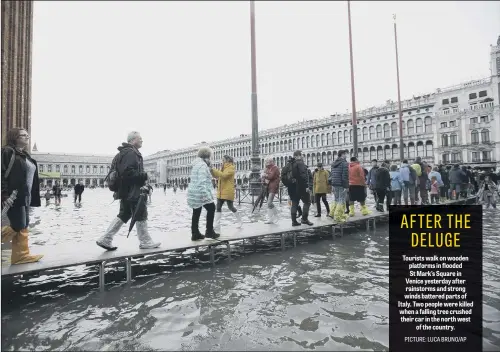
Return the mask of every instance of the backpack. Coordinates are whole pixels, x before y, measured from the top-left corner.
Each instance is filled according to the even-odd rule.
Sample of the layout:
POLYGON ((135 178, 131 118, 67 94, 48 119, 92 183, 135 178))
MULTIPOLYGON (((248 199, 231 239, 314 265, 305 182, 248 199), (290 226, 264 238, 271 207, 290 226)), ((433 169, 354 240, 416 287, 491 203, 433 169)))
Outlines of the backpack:
POLYGON ((417 173, 415 169, 413 167, 409 166, 409 180, 410 184, 416 184, 417 177, 417 173))
POLYGON ((281 181, 284 185, 288 187, 295 183, 295 180, 293 176, 293 168, 292 170, 293 163, 289 162, 282 168, 281 173, 281 181))
POLYGON ((113 192, 118 192, 119 189, 121 184, 121 178, 117 170, 117 165, 119 161, 121 154, 120 152, 115 155, 115 156, 112 161, 110 168, 110 170, 104 181, 105 183, 107 180, 109 190, 113 192))

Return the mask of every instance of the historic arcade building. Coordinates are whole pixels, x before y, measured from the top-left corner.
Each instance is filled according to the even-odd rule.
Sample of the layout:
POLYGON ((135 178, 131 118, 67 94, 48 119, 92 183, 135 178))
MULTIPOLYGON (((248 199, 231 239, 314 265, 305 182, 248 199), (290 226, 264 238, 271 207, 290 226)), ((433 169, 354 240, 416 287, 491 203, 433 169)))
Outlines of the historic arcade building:
MULTIPOLYGON (((497 168, 500 164, 500 37, 497 46, 491 46, 491 56, 490 61, 491 77, 467 82, 402 101, 403 123, 403 136, 405 157, 411 161, 418 156, 432 165, 439 163, 449 164, 456 163, 480 167, 488 167, 497 168)), ((298 148, 303 151, 307 165, 313 169, 320 160, 324 164, 329 164, 334 160, 339 149, 346 149, 353 153, 352 134, 352 114, 338 114, 319 119, 305 121, 259 132, 261 167, 264 168, 264 157, 271 156, 281 168, 298 148)), ((204 142, 181 150, 167 150, 158 152, 145 158, 145 168, 150 174, 151 179, 160 183, 182 183, 189 182, 190 168, 200 146, 209 145, 215 153, 213 160, 218 167, 222 156, 227 153, 235 158, 237 170, 236 181, 244 184, 251 174, 251 135, 241 135, 234 138, 208 143, 204 142)), ((399 164, 399 126, 398 103, 389 100, 383 106, 370 108, 357 113, 358 123, 358 157, 367 167, 372 159, 388 159, 399 164)))
POLYGON ((38 164, 40 180, 43 186, 52 186, 56 180, 65 186, 74 185, 79 182, 83 183, 87 187, 92 186, 104 186, 104 180, 108 173, 114 155, 93 155, 38 152, 35 144, 32 153, 38 164))

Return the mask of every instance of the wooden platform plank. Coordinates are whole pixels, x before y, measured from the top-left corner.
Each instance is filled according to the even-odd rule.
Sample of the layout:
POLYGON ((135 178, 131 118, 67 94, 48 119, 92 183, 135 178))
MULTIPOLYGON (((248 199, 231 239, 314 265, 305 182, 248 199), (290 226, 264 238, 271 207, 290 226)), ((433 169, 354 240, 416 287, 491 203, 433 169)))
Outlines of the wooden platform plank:
POLYGON ((179 231, 166 234, 164 233, 151 231, 151 235, 153 240, 162 242, 161 247, 154 249, 139 249, 139 242, 134 232, 130 236, 128 239, 124 236, 116 236, 113 243, 118 249, 114 251, 107 251, 96 245, 94 241, 86 243, 76 243, 72 247, 56 245, 42 247, 32 252, 39 254, 44 254, 44 256, 39 262, 17 265, 2 265, 2 276, 8 276, 24 274, 79 265, 90 264, 95 264, 105 261, 110 261, 147 255, 158 254, 177 250, 201 247, 218 244, 220 242, 216 240, 208 239, 197 241, 191 241, 191 235, 189 231, 179 231))
MULTIPOLYGON (((96 245, 94 240, 87 243, 76 243, 71 247, 58 245, 41 247, 38 252, 45 255, 40 262, 18 265, 2 265, 2 277, 32 273, 80 265, 100 263, 106 261, 118 260, 193 248, 219 245, 223 242, 268 236, 291 232, 295 232, 339 225, 329 217, 324 216, 320 218, 309 217, 313 225, 292 226, 290 218, 283 218, 277 224, 247 223, 240 229, 233 227, 222 227, 221 236, 218 240, 207 239, 199 241, 191 241, 191 235, 189 230, 166 233, 150 230, 154 240, 161 241, 162 245, 155 249, 139 249, 139 242, 134 232, 128 239, 124 236, 116 236, 114 243, 119 248, 115 251, 106 251, 96 245)), ((348 217, 347 222, 341 225, 346 226, 372 219, 382 219, 389 216, 388 212, 381 213, 373 210, 371 214, 363 217, 357 209, 355 217, 348 217)), ((442 205, 448 205, 456 203, 464 203, 474 201, 475 196, 468 199, 455 202, 448 202, 442 205)))

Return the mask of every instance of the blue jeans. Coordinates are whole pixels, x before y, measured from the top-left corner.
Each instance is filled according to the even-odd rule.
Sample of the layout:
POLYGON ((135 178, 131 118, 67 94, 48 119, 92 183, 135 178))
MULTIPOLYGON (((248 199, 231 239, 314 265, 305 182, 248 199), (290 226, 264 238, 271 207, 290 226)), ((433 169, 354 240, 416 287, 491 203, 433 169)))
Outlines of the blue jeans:
POLYGON ((346 192, 344 187, 338 186, 333 186, 333 190, 335 201, 336 203, 340 204, 344 204, 346 199, 346 192))

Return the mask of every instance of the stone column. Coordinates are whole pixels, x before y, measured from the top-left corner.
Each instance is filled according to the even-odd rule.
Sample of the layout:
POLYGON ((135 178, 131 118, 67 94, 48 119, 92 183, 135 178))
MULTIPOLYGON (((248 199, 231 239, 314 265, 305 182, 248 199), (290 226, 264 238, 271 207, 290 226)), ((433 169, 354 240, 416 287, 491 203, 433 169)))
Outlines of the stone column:
MULTIPOLYGON (((6 141, 6 132, 13 127, 19 127, 26 128, 31 134, 31 87, 32 65, 32 41, 33 19, 33 1, 1 1, 1 37, 2 41, 1 48, 2 64, 1 62, 2 96, 1 118, 2 124, 2 146, 6 141)), ((29 146, 31 149, 31 142, 29 146)))

